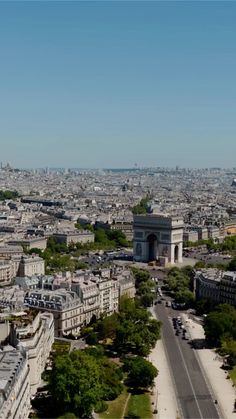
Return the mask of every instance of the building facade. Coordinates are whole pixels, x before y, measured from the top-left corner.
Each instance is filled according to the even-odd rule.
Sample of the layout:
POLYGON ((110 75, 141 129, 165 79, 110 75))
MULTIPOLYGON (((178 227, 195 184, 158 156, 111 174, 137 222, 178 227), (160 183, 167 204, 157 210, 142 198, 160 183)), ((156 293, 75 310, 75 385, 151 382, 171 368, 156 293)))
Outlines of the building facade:
POLYGON ((79 231, 81 230, 74 230, 76 231, 58 232, 53 234, 53 236, 58 243, 66 243, 64 244, 68 245, 71 243, 78 243, 78 242, 83 244, 95 242, 94 241, 95 234, 91 232, 86 230, 79 231))
POLYGON ((52 313, 40 313, 35 311, 31 311, 15 318, 11 323, 9 338, 9 344, 17 348, 22 348, 22 346, 27 354, 29 369, 29 376, 31 395, 35 394, 41 383, 41 375, 45 368, 54 340, 54 319, 52 313))
POLYGON ((0 352, 0 419, 23 419, 28 418, 30 410, 30 393, 29 372, 29 368, 26 354, 24 351, 14 350, 0 352))
POLYGON ((227 272, 221 271, 217 269, 203 269, 196 271, 194 279, 195 285, 196 299, 208 299, 216 303, 225 303, 230 304, 236 306, 236 272, 227 272))
POLYGON ((5 286, 10 284, 13 277, 12 268, 12 263, 9 261, 0 261, 0 286, 5 286))
POLYGON ((30 256, 22 256, 20 260, 17 276, 22 277, 30 277, 36 275, 44 275, 45 273, 45 264, 44 259, 38 256, 34 255, 30 256))
POLYGON ((56 337, 61 337, 72 334, 75 335, 79 334, 81 326, 84 324, 84 308, 82 302, 75 292, 63 289, 59 289, 54 291, 46 290, 37 290, 29 291, 26 293, 24 301, 26 306, 42 311, 46 311, 52 313, 54 318, 54 333, 56 337))

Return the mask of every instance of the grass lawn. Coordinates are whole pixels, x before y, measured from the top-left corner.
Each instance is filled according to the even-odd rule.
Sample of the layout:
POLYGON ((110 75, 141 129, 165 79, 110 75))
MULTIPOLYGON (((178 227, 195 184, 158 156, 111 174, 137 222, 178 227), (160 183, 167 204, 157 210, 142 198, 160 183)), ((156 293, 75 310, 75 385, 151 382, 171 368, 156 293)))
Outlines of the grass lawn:
POLYGON ((99 415, 100 419, 122 419, 123 412, 127 398, 129 395, 126 388, 125 388, 121 395, 116 399, 114 401, 108 402, 107 401, 108 406, 109 406, 107 411, 100 414, 99 415))
POLYGON ((150 394, 147 392, 145 393, 135 394, 131 394, 127 407, 125 414, 125 416, 129 414, 127 413, 131 413, 134 415, 143 419, 150 419, 153 417, 152 410, 151 402, 150 398, 150 394))
POLYGON ((236 366, 234 366, 232 370, 229 371, 229 375, 231 379, 232 380, 234 385, 236 386, 236 366))

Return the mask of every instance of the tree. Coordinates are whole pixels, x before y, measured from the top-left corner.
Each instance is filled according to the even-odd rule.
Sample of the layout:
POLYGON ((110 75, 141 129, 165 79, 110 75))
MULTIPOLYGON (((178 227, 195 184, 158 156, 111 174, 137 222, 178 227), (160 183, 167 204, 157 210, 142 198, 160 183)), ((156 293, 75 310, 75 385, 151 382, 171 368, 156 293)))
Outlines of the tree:
POLYGON ((89 345, 96 345, 98 342, 98 338, 96 333, 93 332, 89 333, 86 337, 86 343, 89 345))
POLYGON ((117 314, 120 322, 116 331, 116 335, 113 342, 114 349, 118 352, 122 354, 132 353, 137 355, 146 356, 150 353, 160 335, 160 324, 157 320, 153 319, 148 311, 140 306, 138 301, 127 299, 123 299, 120 313, 117 314))
POLYGON ((0 191, 0 201, 8 200, 12 200, 17 199, 15 198, 19 197, 19 195, 17 191, 3 190, 5 191, 1 190, 0 191))
POLYGON ((71 412, 80 417, 89 417, 96 405, 102 398, 101 374, 97 363, 93 357, 82 351, 74 351, 69 354, 55 357, 52 372, 50 376, 50 390, 59 410, 71 412))
POLYGON ((236 366, 236 340, 232 339, 227 339, 229 340, 223 340, 221 343, 221 347, 220 351, 221 355, 226 355, 228 356, 227 359, 228 364, 233 367, 235 364, 236 366))
POLYGON ((228 270, 232 271, 236 271, 236 257, 234 258, 229 262, 228 266, 228 270))
POLYGON ((177 303, 185 304, 186 308, 187 307, 191 306, 195 299, 194 293, 191 291, 185 288, 181 289, 176 292, 175 297, 176 304, 177 303))
POLYGON ((135 284, 137 288, 141 285, 142 282, 146 282, 151 279, 150 274, 148 271, 139 269, 137 268, 133 268, 132 271, 134 275, 135 280, 135 284))
POLYGON ((143 294, 140 299, 140 302, 143 307, 147 308, 152 306, 153 304, 154 295, 152 293, 148 292, 148 293, 143 294))
POLYGON ((116 335, 116 331, 120 323, 118 317, 116 313, 115 313, 111 315, 103 318, 96 323, 94 328, 98 335, 98 338, 102 340, 106 338, 114 339, 115 335, 116 335))
POLYGON ((135 205, 132 209, 132 213, 135 214, 145 214, 147 213, 149 209, 149 205, 148 204, 152 197, 148 195, 144 198, 142 198, 139 204, 135 205))
POLYGON ((123 379, 123 374, 121 370, 115 363, 104 357, 99 359, 99 363, 101 370, 102 393, 102 396, 103 400, 110 401, 108 400, 113 400, 118 397, 121 393, 123 389, 123 385, 121 383, 122 377, 123 379))
POLYGON ((211 344, 218 346, 220 346, 222 341, 232 338, 232 339, 236 339, 236 311, 234 307, 230 305, 226 304, 221 304, 213 311, 209 313, 205 319, 204 324, 204 328, 206 337, 211 344))
POLYGON ((108 230, 107 232, 107 236, 110 241, 115 241, 116 246, 120 246, 124 247, 128 246, 128 242, 124 233, 119 229, 115 230, 108 230))
POLYGON ((147 388, 153 386, 155 377, 158 375, 158 371, 154 365, 150 362, 139 356, 132 359, 129 359, 125 360, 124 367, 125 371, 128 371, 128 380, 132 386, 144 388, 147 388))

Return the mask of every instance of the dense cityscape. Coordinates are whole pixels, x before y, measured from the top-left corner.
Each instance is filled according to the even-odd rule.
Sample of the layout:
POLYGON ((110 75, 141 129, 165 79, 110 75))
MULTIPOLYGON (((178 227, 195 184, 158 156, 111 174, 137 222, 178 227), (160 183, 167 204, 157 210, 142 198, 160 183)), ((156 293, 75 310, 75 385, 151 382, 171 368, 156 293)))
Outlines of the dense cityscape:
POLYGON ((213 356, 213 347, 221 348, 218 356, 234 381, 235 349, 236 287, 236 208, 235 204, 236 184, 236 169, 229 170, 217 168, 202 169, 156 168, 110 170, 51 169, 15 169, 9 163, 1 165, 0 178, 0 244, 1 368, 1 417, 101 417, 114 415, 113 404, 133 389, 123 411, 115 414, 130 417, 170 417, 174 414, 185 417, 230 417, 227 409, 234 409, 234 391, 232 385, 227 400, 220 400, 216 379, 211 374, 216 368, 208 358, 213 356), (90 368, 93 381, 84 385, 81 381, 84 369, 90 368), (77 387, 63 386, 62 379, 77 383, 77 387), (203 394, 189 401, 189 391, 203 394), (166 392, 172 395, 172 403, 166 404, 166 392), (80 386, 81 399, 77 402, 75 397, 80 386), (189 367, 190 363, 196 363, 194 375, 189 367), (139 416, 136 409, 141 404, 143 413, 139 416), (204 356, 194 353, 204 347, 204 356), (59 409, 51 409, 56 398, 59 409))

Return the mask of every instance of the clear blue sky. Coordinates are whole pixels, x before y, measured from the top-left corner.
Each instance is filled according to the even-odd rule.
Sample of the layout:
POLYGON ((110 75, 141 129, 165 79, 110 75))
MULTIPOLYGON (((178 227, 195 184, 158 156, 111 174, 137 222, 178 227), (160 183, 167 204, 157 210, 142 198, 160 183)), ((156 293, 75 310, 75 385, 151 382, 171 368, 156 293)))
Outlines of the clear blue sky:
POLYGON ((140 166, 158 166, 203 167, 212 166, 233 167, 236 163, 236 2, 178 2, 116 1, 54 2, 0 2, 0 160, 10 162, 16 167, 131 167, 136 163, 140 166))

